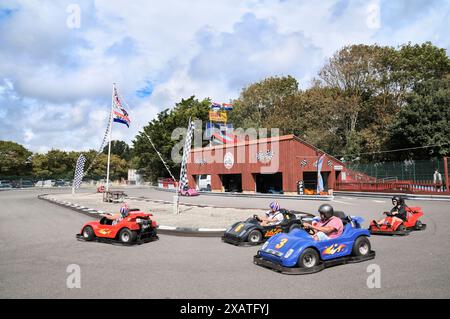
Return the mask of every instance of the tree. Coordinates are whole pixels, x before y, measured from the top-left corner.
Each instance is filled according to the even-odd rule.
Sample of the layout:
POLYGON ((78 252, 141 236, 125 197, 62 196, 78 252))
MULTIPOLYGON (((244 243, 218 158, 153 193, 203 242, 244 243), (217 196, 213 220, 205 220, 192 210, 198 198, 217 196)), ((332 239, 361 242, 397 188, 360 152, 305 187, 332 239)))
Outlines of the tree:
MULTIPOLYGON (((123 141, 117 140, 112 140, 111 143, 111 154, 114 154, 123 159, 127 161, 131 159, 131 151, 129 145, 123 141)), ((108 154, 108 150, 109 146, 108 143, 103 149, 103 154, 108 154)))
POLYGON ((278 109, 288 107, 287 102, 288 98, 298 92, 298 83, 296 79, 290 76, 285 77, 270 77, 253 84, 242 90, 238 99, 233 101, 234 108, 230 115, 230 120, 234 125, 235 128, 240 127, 245 129, 250 128, 256 128, 265 127, 269 129, 275 127, 279 127, 278 125, 267 121, 268 116, 272 115, 276 108, 278 109))
POLYGON ((398 156, 402 159, 428 159, 432 157, 438 157, 450 154, 450 76, 444 79, 432 79, 415 85, 414 91, 406 99, 407 104, 402 110, 394 123, 390 128, 390 148, 395 149, 409 148, 435 145, 440 145, 432 147, 416 149, 405 152, 400 152, 398 156))
POLYGON ((36 177, 44 179, 69 179, 73 178, 74 171, 76 163, 73 160, 73 153, 70 157, 67 152, 55 149, 53 149, 44 154, 37 154, 33 155, 32 159, 33 167, 33 172, 36 177))
MULTIPOLYGON (((412 90, 423 82, 432 79, 440 79, 450 72, 450 61, 444 49, 438 48, 428 42, 420 45, 405 44, 397 49, 390 47, 381 47, 377 45, 357 45, 347 46, 337 52, 322 69, 318 75, 325 86, 340 89, 347 102, 341 105, 342 119, 342 130, 345 134, 346 140, 343 150, 345 154, 352 154, 360 152, 376 153, 389 147, 389 133, 387 128, 391 126, 407 103, 407 99, 412 90)), ((382 156, 368 155, 370 156, 361 156, 363 160, 383 159, 382 156)))
MULTIPOLYGON (((110 158, 110 180, 118 180, 122 178, 127 178, 128 172, 128 164, 125 160, 114 154, 110 158)), ((87 172, 86 177, 88 179, 92 179, 97 180, 106 178, 107 165, 108 155, 101 153, 96 159, 91 169, 87 172)), ((90 159, 89 164, 86 161, 85 170, 89 167, 93 157, 95 154, 95 151, 91 151, 94 152, 88 155, 90 159)))
MULTIPOLYGON (((171 155, 173 148, 178 141, 171 138, 173 131, 178 128, 186 128, 190 117, 193 120, 198 119, 204 123, 208 122, 210 99, 205 99, 201 101, 192 96, 190 98, 181 100, 172 110, 167 109, 159 113, 148 125, 143 128, 145 132, 152 140, 164 159, 167 163, 172 173, 178 178, 180 168, 180 164, 173 161, 171 155)), ((133 141, 134 154, 138 158, 134 160, 134 164, 139 168, 138 172, 151 181, 155 181, 159 177, 169 177, 168 173, 160 159, 152 147, 146 136, 141 131, 133 141)), ((197 127, 196 130, 201 130, 201 127, 197 127)))
POLYGON ((6 177, 16 177, 27 176, 31 175, 32 170, 31 159, 32 152, 28 150, 23 146, 17 143, 10 141, 0 141, 0 175, 6 177))

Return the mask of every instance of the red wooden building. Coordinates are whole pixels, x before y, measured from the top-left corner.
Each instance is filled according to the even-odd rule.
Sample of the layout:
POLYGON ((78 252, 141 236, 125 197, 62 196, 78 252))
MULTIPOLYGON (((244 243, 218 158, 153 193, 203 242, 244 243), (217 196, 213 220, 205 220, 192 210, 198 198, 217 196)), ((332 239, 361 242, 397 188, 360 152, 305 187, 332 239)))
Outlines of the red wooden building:
MULTIPOLYGON (((272 193, 297 194, 299 181, 303 182, 303 189, 315 191, 317 186, 317 162, 324 152, 310 144, 293 135, 286 135, 277 137, 243 141, 231 144, 199 148, 191 150, 190 157, 187 165, 188 179, 190 187, 211 190, 215 192, 229 191, 251 193, 272 193)), ((343 163, 330 155, 325 154, 321 171, 325 191, 333 189, 337 180, 346 180, 347 171, 343 163)))

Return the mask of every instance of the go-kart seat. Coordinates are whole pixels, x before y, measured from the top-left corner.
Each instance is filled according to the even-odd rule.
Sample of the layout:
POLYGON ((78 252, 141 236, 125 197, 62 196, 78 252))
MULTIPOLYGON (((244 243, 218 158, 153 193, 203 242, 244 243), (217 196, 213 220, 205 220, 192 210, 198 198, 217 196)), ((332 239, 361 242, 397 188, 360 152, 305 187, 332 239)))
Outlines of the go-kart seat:
POLYGON ((344 227, 349 221, 349 219, 343 211, 334 211, 333 215, 341 219, 343 223, 344 227))
POLYGON ((100 221, 100 224, 103 225, 112 225, 113 221, 114 220, 111 220, 105 217, 102 217, 100 221))

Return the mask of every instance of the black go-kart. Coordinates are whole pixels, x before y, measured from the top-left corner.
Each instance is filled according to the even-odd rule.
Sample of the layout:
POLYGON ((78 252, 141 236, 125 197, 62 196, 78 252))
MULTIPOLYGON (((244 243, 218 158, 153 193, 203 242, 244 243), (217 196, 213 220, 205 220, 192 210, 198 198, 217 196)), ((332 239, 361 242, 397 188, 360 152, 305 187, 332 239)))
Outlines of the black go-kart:
POLYGON ((296 228, 302 228, 301 224, 304 222, 311 223, 312 219, 315 215, 308 213, 281 209, 280 211, 283 215, 283 220, 279 225, 260 226, 261 219, 256 215, 253 216, 244 221, 235 223, 226 230, 222 238, 223 242, 239 246, 251 246, 261 244, 274 235, 282 232, 287 233, 296 228))

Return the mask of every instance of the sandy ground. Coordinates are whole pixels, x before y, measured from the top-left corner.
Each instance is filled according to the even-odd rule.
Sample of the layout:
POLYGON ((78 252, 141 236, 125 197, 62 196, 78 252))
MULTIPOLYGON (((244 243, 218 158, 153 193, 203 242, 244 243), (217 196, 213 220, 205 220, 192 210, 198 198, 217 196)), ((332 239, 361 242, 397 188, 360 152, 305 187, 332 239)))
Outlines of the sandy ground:
MULTIPOLYGON (((180 205, 180 214, 176 215, 173 212, 173 204, 147 198, 146 201, 127 199, 125 200, 128 204, 130 208, 138 208, 145 212, 151 212, 160 225, 182 227, 217 228, 226 228, 238 221, 246 219, 254 214, 262 215, 265 210, 255 209, 221 208, 211 207, 203 207, 187 205, 180 205)), ((59 200, 74 203, 90 208, 112 213, 118 213, 122 204, 118 203, 107 203, 102 201, 102 194, 96 193, 91 194, 52 194, 46 196, 59 200)), ((199 202, 201 202, 201 196, 199 196, 199 202)))

